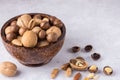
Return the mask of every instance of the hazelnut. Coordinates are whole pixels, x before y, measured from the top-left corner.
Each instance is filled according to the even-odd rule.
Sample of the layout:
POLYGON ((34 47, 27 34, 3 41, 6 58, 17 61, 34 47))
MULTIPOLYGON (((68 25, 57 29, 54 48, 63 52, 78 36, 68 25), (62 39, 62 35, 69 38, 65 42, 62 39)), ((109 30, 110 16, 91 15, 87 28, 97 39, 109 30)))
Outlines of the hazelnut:
POLYGON ((20 27, 26 27, 27 29, 28 24, 30 21, 32 19, 30 15, 26 14, 25 14, 21 16, 20 16, 17 21, 17 25, 20 27))
POLYGON ((12 21, 10 25, 13 26, 17 26, 17 21, 12 21))
POLYGON ((14 25, 12 26, 11 27, 11 31, 17 33, 19 29, 19 27, 14 25))
POLYGON ((61 20, 55 19, 53 23, 53 25, 59 27, 59 28, 63 27, 63 22, 62 24, 61 20))
POLYGON ((19 34, 21 35, 25 34, 23 33, 28 29, 26 28, 21 27, 19 30, 19 34))
POLYGON ((31 30, 37 34, 41 31, 40 30, 42 29, 38 26, 35 27, 31 30))
POLYGON ((36 33, 35 33, 32 31, 27 31, 23 34, 22 39, 21 41, 24 47, 35 47, 37 43, 38 38, 37 37, 36 33))
POLYGON ((46 40, 42 41, 40 41, 39 45, 38 43, 38 47, 42 47, 50 45, 48 44, 50 43, 46 40))
POLYGON ((92 54, 91 55, 91 56, 93 60, 97 60, 102 56, 98 53, 94 53, 92 54))
POLYGON ((11 26, 8 26, 5 30, 5 34, 7 34, 11 32, 13 32, 11 28, 11 26))
POLYGON ((9 41, 11 41, 16 38, 16 34, 14 33, 9 33, 6 35, 6 39, 9 41))
POLYGON ((39 39, 44 39, 46 36, 46 32, 44 30, 40 30, 39 35, 38 33, 39 39))
POLYGON ((86 52, 90 52, 92 49, 93 48, 92 45, 86 45, 84 49, 85 49, 86 52))
POLYGON ((72 52, 74 52, 75 53, 80 51, 80 47, 79 46, 76 46, 72 47, 72 52))
POLYGON ((92 65, 88 67, 88 71, 92 73, 96 73, 98 71, 98 67, 96 65, 92 65))
POLYGON ((20 40, 18 39, 14 39, 12 40, 12 44, 13 44, 17 46, 22 46, 22 44, 20 40))
POLYGON ((15 76, 15 75, 17 71, 17 67, 14 63, 10 62, 3 62, 1 63, 0 64, 0 73, 6 76, 10 77, 15 76))
POLYGON ((58 39, 58 37, 56 33, 52 32, 48 34, 46 38, 47 38, 48 42, 56 42, 58 39))
POLYGON ((50 34, 48 33, 53 32, 57 34, 58 38, 61 36, 61 31, 58 27, 54 26, 50 27, 46 32, 46 34, 50 34))
POLYGON ((109 66, 105 66, 103 69, 103 72, 107 75, 111 75, 113 73, 113 69, 109 66))
POLYGON ((33 19, 31 19, 28 24, 27 28, 30 29, 32 29, 36 24, 35 20, 33 19))
POLYGON ((40 26, 42 29, 47 30, 50 26, 49 22, 45 21, 41 21, 40 26))

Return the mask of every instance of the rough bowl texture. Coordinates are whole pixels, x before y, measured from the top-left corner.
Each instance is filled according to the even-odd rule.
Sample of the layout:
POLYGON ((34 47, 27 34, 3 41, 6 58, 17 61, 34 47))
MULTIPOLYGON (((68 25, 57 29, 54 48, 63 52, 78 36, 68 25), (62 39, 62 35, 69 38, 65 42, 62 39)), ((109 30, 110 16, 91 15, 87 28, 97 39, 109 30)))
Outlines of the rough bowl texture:
MULTIPOLYGON (((20 15, 15 17, 14 17, 6 22, 3 26, 1 30, 1 35, 3 42, 3 43, 5 46, 8 52, 14 57, 21 63, 28 66, 38 66, 48 63, 58 52, 61 48, 64 42, 64 41, 66 30, 64 24, 63 27, 60 29, 62 30, 62 34, 60 38, 59 37, 58 41, 47 46, 41 48, 39 47, 29 48, 16 46, 7 41, 5 35, 5 29, 11 22, 11 21, 15 20, 20 16, 22 15, 20 15)), ((30 14, 32 16, 36 14, 39 14, 43 16, 49 16, 51 15, 40 13, 27 13, 30 14)))

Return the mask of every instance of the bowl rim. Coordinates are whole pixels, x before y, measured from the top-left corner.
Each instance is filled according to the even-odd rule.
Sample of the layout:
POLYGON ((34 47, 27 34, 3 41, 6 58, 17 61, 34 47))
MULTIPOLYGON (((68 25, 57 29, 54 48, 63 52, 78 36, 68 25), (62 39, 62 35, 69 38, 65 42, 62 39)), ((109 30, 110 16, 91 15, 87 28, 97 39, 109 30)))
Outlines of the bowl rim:
MULTIPOLYGON (((60 41, 64 39, 66 32, 66 28, 63 22, 61 21, 63 23, 63 27, 61 28, 62 34, 58 40, 57 42, 52 43, 47 46, 41 47, 26 47, 22 46, 17 46, 6 40, 5 33, 5 29, 8 25, 9 27, 9 24, 13 21, 19 19, 17 18, 24 14, 28 14, 33 16, 34 15, 41 14, 39 15, 47 16, 54 17, 56 16, 48 15, 50 14, 40 13, 24 13, 19 15, 18 15, 11 18, 4 23, 0 31, 0 35, 2 39, 3 42, 12 46, 14 46, 18 48, 19 47, 19 48, 32 49, 38 49, 36 48, 40 49, 45 48, 50 48, 48 47, 52 46, 60 41)), ((58 19, 60 20, 60 19, 56 17, 58 19)))

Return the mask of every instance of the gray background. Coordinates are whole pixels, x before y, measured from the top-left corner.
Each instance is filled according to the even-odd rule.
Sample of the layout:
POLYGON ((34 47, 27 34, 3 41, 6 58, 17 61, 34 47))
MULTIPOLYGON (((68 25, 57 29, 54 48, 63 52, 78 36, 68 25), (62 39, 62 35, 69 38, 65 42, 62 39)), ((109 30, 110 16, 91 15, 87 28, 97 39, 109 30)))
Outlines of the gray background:
MULTIPOLYGON (((65 23, 67 30, 65 42, 61 50, 54 58, 51 62, 46 65, 39 67, 34 67, 36 68, 31 67, 27 67, 22 65, 12 57, 9 54, 4 47, 1 40, 0 41, 0 62, 5 61, 11 61, 15 63, 18 67, 18 69, 19 73, 14 77, 9 78, 2 75, 0 75, 0 79, 3 80, 51 80, 50 78, 50 74, 53 68, 58 67, 64 63, 68 62, 70 58, 74 58, 77 56, 82 56, 88 61, 90 65, 95 64, 99 67, 99 73, 96 74, 100 76, 99 80, 120 80, 118 76, 120 76, 120 62, 120 36, 119 38, 120 32, 120 0, 0 0, 0 29, 4 23, 9 19, 17 15, 25 13, 33 12, 37 12, 50 14, 56 16, 62 20, 65 23), (83 47, 88 44, 92 44, 94 46, 94 50, 92 52, 88 53, 81 51, 79 53, 73 54, 68 52, 68 49, 75 45, 76 45, 80 46, 83 50, 83 47), (102 71, 103 67, 105 66, 108 65, 112 67, 114 71, 113 75, 109 76, 104 75, 102 71), (93 61, 90 57, 90 56, 93 52, 97 52, 101 54, 101 59, 97 61, 93 61)), ((77 71, 74 71, 72 77, 69 78, 65 77, 64 73, 62 70, 55 80, 71 80, 77 71)), ((83 71, 82 74, 82 78, 83 78, 89 73, 83 71)))

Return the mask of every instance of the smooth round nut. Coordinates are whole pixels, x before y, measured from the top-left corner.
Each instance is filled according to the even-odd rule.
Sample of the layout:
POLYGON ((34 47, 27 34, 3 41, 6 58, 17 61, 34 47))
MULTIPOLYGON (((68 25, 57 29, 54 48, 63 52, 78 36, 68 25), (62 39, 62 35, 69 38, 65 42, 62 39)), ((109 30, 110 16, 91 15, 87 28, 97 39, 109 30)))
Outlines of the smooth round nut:
POLYGON ((88 67, 88 71, 92 73, 96 73, 98 71, 98 67, 96 65, 92 65, 88 67))
POLYGON ((5 30, 5 34, 7 34, 13 32, 11 28, 11 26, 8 26, 5 30))
POLYGON ((6 76, 10 77, 15 76, 15 75, 17 71, 17 67, 14 63, 10 62, 3 62, 1 63, 0 64, 0 73, 6 76))
POLYGON ((11 27, 12 32, 13 32, 17 33, 19 29, 19 27, 14 25, 12 26, 11 27))
POLYGON ((46 32, 44 30, 40 30, 39 35, 38 33, 39 39, 44 39, 46 36, 46 32))
POLYGON ((12 21, 10 25, 13 26, 17 26, 17 21, 12 21))
POLYGON ((42 29, 38 26, 35 27, 31 30, 37 34, 41 31, 40 30, 42 29))
POLYGON ((28 29, 26 28, 21 27, 19 30, 19 34, 21 35, 25 34, 23 33, 28 29))
POLYGON ((14 39, 13 41, 12 39, 12 44, 16 45, 17 46, 22 46, 22 44, 20 40, 18 39, 14 39))
POLYGON ((9 33, 6 35, 6 39, 9 41, 11 41, 16 38, 16 34, 14 33, 9 33))
POLYGON ((57 34, 58 38, 61 36, 61 32, 60 28, 56 27, 57 26, 53 26, 49 28, 46 32, 46 34, 50 34, 48 33, 53 32, 57 34))
POLYGON ((32 31, 26 31, 23 35, 22 40, 21 41, 24 47, 35 47, 37 43, 38 38, 37 37, 36 33, 35 33, 32 31))
POLYGON ((113 69, 109 66, 105 66, 103 69, 103 72, 107 75, 111 75, 113 73, 113 69))
POLYGON ((46 38, 47 38, 48 42, 56 42, 58 39, 58 35, 56 33, 52 32, 48 34, 46 38))

